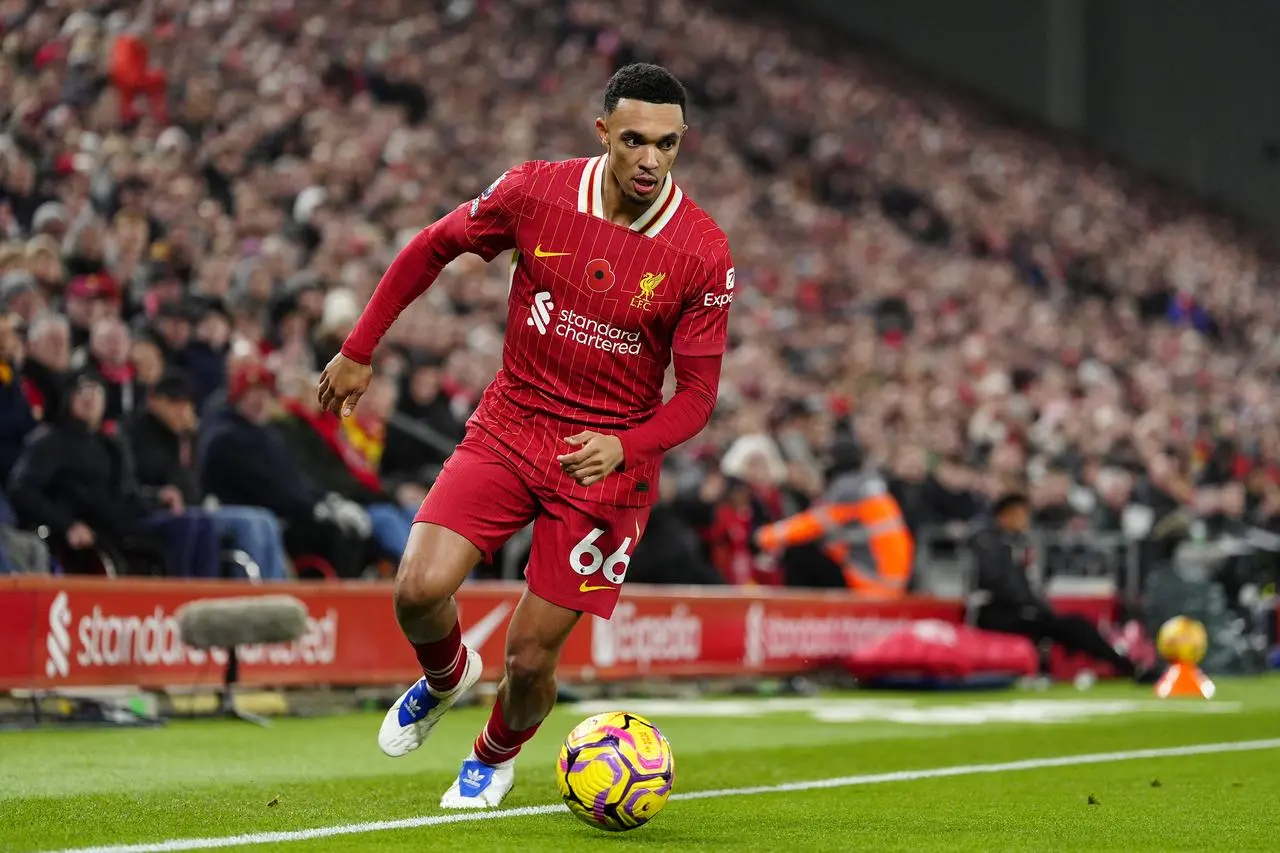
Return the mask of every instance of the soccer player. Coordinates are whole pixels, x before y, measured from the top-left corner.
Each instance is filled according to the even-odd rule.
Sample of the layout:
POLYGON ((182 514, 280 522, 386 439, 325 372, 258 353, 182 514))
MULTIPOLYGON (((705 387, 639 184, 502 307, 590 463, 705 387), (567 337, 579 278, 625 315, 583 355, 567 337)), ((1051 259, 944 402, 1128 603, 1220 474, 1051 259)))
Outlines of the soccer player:
POLYGON ((372 352, 394 319, 431 284, 445 265, 467 251, 491 260, 503 250, 514 250, 502 367, 484 394, 465 435, 421 506, 395 580, 396 616, 425 673, 388 711, 378 737, 385 753, 399 757, 419 747, 443 714, 482 675, 479 655, 462 644, 454 593, 477 564, 532 521, 533 537, 524 593, 507 628, 504 674, 490 718, 441 803, 446 809, 498 806, 514 782, 513 760, 554 705, 556 664, 563 644, 583 612, 607 619, 615 607, 633 548, 645 529, 663 453, 702 431, 714 407, 735 280, 727 239, 711 218, 687 198, 670 173, 685 132, 685 89, 675 77, 659 66, 638 63, 620 69, 609 81, 595 129, 605 153, 591 159, 528 162, 508 170, 479 195, 420 232, 395 258, 342 349, 322 372, 317 393, 324 408, 349 417, 370 382, 372 352), (663 404, 663 377, 673 362, 676 393, 663 404))

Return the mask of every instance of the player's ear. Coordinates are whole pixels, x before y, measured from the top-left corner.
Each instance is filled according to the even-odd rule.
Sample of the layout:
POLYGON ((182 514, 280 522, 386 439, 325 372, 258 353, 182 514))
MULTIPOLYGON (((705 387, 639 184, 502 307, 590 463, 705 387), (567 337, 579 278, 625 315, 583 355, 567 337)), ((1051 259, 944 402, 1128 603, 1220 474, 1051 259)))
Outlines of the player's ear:
POLYGON ((604 148, 608 149, 608 127, 604 117, 598 117, 596 120, 595 125, 600 142, 604 148))

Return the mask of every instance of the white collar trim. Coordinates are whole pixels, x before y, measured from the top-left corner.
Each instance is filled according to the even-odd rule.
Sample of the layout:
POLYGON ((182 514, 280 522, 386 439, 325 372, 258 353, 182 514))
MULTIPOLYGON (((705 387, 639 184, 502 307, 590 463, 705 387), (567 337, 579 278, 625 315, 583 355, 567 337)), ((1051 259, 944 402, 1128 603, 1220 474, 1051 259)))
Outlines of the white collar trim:
MULTIPOLYGON (((683 192, 669 173, 665 178, 653 203, 629 226, 633 230, 650 237, 656 236, 674 217, 683 199, 683 192)), ((603 197, 605 172, 605 154, 587 160, 579 180, 577 212, 604 219, 603 197)))

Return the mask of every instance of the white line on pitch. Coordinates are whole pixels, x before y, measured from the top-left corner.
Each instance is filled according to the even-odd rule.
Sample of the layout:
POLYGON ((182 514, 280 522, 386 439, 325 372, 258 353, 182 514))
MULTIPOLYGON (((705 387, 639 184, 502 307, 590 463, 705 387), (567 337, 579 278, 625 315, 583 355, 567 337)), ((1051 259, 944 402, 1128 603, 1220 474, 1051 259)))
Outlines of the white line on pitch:
MULTIPOLYGON (((1263 750, 1280 748, 1280 738, 1088 754, 984 764, 954 766, 832 778, 762 786, 697 791, 673 795, 672 799, 687 800, 803 791, 984 774, 1119 762, 1135 760, 1263 750)), ((405 819, 355 823, 301 830, 252 833, 231 836, 167 840, 151 843, 75 848, 59 853, 165 853, 312 840, 329 837, 566 812, 565 806, 557 804, 437 815, 405 819)))

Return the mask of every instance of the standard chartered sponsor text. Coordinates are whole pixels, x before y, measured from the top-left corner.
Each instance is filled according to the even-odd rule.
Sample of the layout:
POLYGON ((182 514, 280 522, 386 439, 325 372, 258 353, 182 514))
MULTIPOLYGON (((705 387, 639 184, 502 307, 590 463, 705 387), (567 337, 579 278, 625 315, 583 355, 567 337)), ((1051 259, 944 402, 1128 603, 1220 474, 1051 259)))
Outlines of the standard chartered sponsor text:
POLYGON ((755 645, 763 660, 791 658, 817 659, 842 657, 913 624, 914 620, 856 616, 838 617, 803 616, 792 618, 766 614, 754 628, 762 633, 761 637, 748 639, 748 647, 755 645))
MULTIPOLYGON (((119 616, 106 613, 96 604, 90 613, 80 618, 77 627, 76 663, 82 667, 201 665, 210 660, 218 664, 226 663, 225 651, 216 649, 209 652, 188 647, 182 643, 176 617, 159 606, 145 616, 119 616)), ((321 618, 308 617, 306 633, 293 643, 244 645, 237 649, 240 663, 255 665, 326 665, 335 661, 338 624, 338 611, 330 609, 321 618)))
POLYGON ((639 331, 628 331, 617 326, 582 315, 570 309, 562 309, 557 316, 557 323, 554 329, 556 335, 570 340, 578 344, 606 352, 613 352, 625 355, 639 355, 641 348, 639 331))

